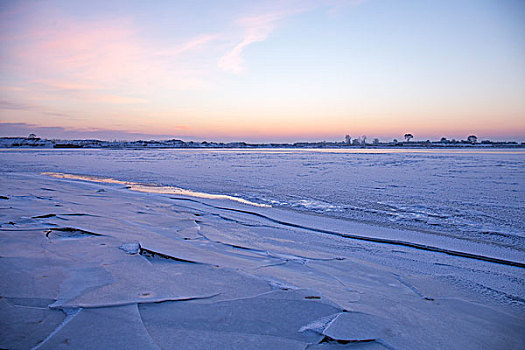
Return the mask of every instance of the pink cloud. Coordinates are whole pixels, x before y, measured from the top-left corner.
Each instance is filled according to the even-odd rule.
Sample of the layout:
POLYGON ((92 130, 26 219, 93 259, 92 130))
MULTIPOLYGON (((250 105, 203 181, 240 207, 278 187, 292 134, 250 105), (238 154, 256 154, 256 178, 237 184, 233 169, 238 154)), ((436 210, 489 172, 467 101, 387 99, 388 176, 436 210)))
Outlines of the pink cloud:
POLYGON ((44 79, 36 80, 31 83, 38 84, 44 86, 49 90, 61 91, 64 90, 95 90, 99 87, 95 85, 84 84, 78 83, 74 83, 67 81, 56 80, 44 79))
POLYGON ((201 70, 186 61, 183 65, 180 60, 183 55, 203 48, 217 38, 217 34, 204 34, 191 38, 172 48, 156 47, 153 42, 142 39, 140 29, 129 19, 76 20, 63 15, 58 18, 43 19, 40 15, 29 25, 19 29, 4 42, 3 57, 0 68, 4 71, 16 76, 27 85, 31 82, 43 83, 50 90, 100 90, 106 92, 119 91, 119 95, 135 95, 143 93, 145 89, 198 89, 206 86, 201 70))
POLYGON ((114 95, 102 94, 103 95, 96 96, 97 100, 105 103, 116 104, 141 104, 146 103, 149 101, 148 100, 141 98, 122 96, 118 95, 114 95))

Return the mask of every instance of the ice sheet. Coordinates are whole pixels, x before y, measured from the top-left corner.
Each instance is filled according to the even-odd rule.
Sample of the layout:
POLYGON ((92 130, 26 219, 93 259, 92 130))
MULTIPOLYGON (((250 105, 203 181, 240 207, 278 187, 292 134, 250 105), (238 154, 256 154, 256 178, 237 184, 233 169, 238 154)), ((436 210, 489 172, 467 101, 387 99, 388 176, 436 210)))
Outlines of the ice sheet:
POLYGON ((523 268, 502 263, 446 254, 442 252, 334 234, 338 232, 357 236, 414 242, 524 262, 520 247, 506 252, 503 245, 484 240, 459 240, 454 236, 358 223, 331 217, 274 208, 258 207, 226 199, 195 198, 190 196, 132 191, 120 184, 54 178, 27 171, 3 173, 0 209, 0 303, 4 316, 0 330, 1 348, 113 347, 176 348, 341 348, 478 348, 482 346, 518 349, 525 347, 523 268))

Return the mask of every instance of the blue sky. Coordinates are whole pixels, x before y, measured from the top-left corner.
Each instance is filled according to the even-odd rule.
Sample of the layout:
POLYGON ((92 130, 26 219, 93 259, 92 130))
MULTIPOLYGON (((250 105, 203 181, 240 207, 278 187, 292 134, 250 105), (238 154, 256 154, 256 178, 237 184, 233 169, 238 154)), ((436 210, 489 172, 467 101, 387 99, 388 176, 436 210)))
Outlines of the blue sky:
POLYGON ((37 130, 47 137, 63 137, 83 135, 126 138, 171 136, 187 139, 269 141, 340 140, 346 133, 390 140, 410 131, 417 139, 462 138, 474 133, 481 138, 525 140, 525 3, 521 1, 459 0, 412 1, 372 0, 301 1, 134 1, 35 1, 2 2, 0 9, 0 92, 0 134, 12 135, 37 130))

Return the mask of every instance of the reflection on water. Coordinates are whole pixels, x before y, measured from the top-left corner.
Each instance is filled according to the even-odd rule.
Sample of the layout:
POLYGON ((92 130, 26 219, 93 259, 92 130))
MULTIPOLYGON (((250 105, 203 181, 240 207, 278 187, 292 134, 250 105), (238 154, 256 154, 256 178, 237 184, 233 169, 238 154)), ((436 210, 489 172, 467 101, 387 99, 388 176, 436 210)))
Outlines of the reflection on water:
POLYGON ((259 207, 272 207, 269 205, 256 203, 240 198, 227 195, 213 194, 198 192, 171 186, 162 186, 151 184, 144 184, 127 181, 123 181, 111 178, 106 178, 87 175, 78 175, 53 172, 43 172, 42 175, 51 176, 56 178, 67 179, 80 180, 101 183, 105 183, 125 185, 131 190, 141 192, 163 194, 172 194, 189 196, 198 198, 213 199, 225 199, 241 203, 259 207))

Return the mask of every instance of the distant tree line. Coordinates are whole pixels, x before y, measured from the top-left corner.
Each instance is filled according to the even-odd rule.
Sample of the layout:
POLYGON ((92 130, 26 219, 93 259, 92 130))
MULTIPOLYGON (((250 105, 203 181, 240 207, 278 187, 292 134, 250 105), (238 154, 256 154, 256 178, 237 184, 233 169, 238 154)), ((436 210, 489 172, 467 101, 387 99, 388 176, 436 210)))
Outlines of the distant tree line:
POLYGON ((506 142, 486 140, 478 141, 477 135, 470 135, 464 140, 450 140, 444 137, 437 141, 414 141, 413 133, 405 133, 403 137, 405 141, 400 143, 396 138, 390 142, 381 142, 378 138, 374 138, 370 144, 366 135, 354 138, 346 134, 343 142, 334 141, 303 142, 287 143, 279 143, 211 142, 206 141, 198 142, 173 139, 167 140, 110 141, 92 140, 62 140, 39 138, 34 133, 26 137, 0 137, 0 148, 20 147, 53 148, 128 148, 132 149, 139 148, 328 148, 351 147, 459 147, 467 146, 486 147, 525 147, 525 142, 505 141, 506 142))
MULTIPOLYGON (((449 140, 445 137, 442 137, 439 142, 444 144, 455 143, 459 143, 457 142, 463 143, 478 144, 478 137, 474 135, 469 135, 466 140, 456 141, 455 139, 449 140)), ((344 144, 349 145, 367 145, 367 136, 364 135, 360 137, 352 139, 350 135, 345 136, 344 144)), ((411 133, 405 133, 403 137, 408 144, 415 136, 411 133)), ((377 145, 381 144, 379 138, 374 138, 372 144, 373 145, 377 145)), ((480 143, 494 143, 489 140, 485 140, 480 143)), ((419 143, 423 142, 424 143, 433 143, 429 140, 424 141, 419 141, 419 143)), ((393 139, 393 143, 397 144, 400 142, 396 139, 393 139)))

